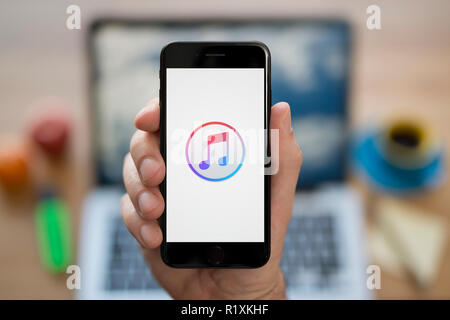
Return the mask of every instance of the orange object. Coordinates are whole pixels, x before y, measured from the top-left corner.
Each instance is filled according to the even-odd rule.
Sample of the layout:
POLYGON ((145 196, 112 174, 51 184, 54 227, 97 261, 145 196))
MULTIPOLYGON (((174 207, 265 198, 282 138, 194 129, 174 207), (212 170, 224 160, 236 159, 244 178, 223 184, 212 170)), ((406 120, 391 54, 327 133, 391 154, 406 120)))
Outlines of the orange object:
POLYGON ((29 169, 27 163, 27 154, 25 146, 16 145, 18 146, 4 146, 0 147, 0 182, 6 189, 11 190, 16 190, 21 188, 25 186, 29 179, 29 169))

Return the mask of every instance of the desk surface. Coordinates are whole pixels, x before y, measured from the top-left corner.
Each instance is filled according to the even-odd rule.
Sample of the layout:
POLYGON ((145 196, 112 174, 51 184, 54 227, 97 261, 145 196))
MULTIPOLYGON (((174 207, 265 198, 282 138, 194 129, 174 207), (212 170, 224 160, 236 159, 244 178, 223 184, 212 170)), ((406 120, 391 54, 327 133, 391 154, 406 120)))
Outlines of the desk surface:
MULTIPOLYGON (((339 5, 332 1, 326 1, 320 6, 311 1, 300 5, 288 1, 285 7, 269 2, 259 10, 263 15, 269 12, 284 17, 289 12, 301 12, 307 15, 341 13, 352 21, 355 27, 355 56, 352 101, 352 124, 357 128, 396 114, 412 114, 425 119, 434 125, 443 138, 446 150, 450 150, 450 24, 447 16, 450 2, 436 1, 433 6, 424 2, 416 1, 380 2, 382 9, 382 31, 370 31, 365 28, 365 10, 370 3, 362 1, 350 1, 339 5)), ((87 79, 83 31, 69 31, 64 28, 65 5, 42 0, 38 6, 32 7, 22 1, 16 1, 1 10, 0 17, 24 15, 23 19, 8 19, 8 25, 0 29, 0 89, 2 100, 0 111, 0 135, 23 135, 27 117, 33 112, 33 103, 43 97, 56 95, 69 102, 68 108, 73 116, 75 126, 68 161, 50 170, 53 183, 59 186, 73 214, 74 234, 78 233, 79 217, 83 198, 92 185, 89 145, 88 110, 85 80, 87 79)), ((65 288, 65 275, 55 276, 44 271, 39 262, 33 218, 33 193, 31 188, 21 196, 11 198, 0 192, 0 298, 71 298, 73 293, 65 288)), ((437 279, 428 291, 419 291, 407 277, 383 273, 381 290, 377 291, 378 298, 450 298, 450 245, 447 243, 437 279)), ((196 6, 171 8, 170 4, 159 2, 141 6, 137 1, 127 2, 112 9, 107 2, 99 1, 95 5, 88 1, 79 1, 86 21, 99 14, 127 12, 140 14, 144 8, 155 15, 170 12, 172 16, 195 15, 196 6)), ((443 218, 448 227, 450 223, 450 183, 448 179, 439 189, 413 198, 408 201, 443 218)), ((353 178, 353 184, 365 198, 369 208, 374 197, 361 181, 353 178)), ((247 1, 239 8, 231 6, 222 14, 246 13, 255 6, 247 1)), ((202 2, 202 9, 207 13, 214 10, 213 5, 202 2)), ((38 171, 46 170, 45 163, 37 164, 38 171)), ((38 157, 32 161, 42 162, 38 157)))

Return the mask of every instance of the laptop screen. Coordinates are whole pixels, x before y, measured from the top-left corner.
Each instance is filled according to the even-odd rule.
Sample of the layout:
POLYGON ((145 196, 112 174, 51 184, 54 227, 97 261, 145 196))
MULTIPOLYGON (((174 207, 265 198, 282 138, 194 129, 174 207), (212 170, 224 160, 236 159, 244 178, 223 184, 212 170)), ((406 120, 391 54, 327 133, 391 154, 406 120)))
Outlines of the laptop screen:
POLYGON ((272 59, 272 102, 286 101, 291 105, 294 132, 303 152, 304 160, 299 181, 300 187, 313 187, 325 182, 340 181, 345 177, 347 117, 347 92, 349 76, 350 34, 349 26, 343 21, 263 21, 247 23, 230 22, 191 22, 187 23, 167 22, 142 22, 105 20, 94 24, 90 32, 91 67, 92 79, 91 87, 95 121, 94 126, 96 169, 99 184, 120 184, 122 180, 122 163, 124 155, 129 151, 129 141, 135 129, 133 125, 134 117, 147 101, 158 96, 159 84, 159 60, 161 48, 171 41, 262 41, 270 48, 272 59))

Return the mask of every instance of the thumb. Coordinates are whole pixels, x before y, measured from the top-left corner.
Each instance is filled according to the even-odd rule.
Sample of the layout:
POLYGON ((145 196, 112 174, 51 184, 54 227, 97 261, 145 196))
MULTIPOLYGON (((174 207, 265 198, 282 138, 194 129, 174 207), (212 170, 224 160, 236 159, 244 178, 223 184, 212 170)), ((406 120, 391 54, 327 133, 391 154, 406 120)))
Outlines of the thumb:
POLYGON ((270 126, 272 130, 278 130, 278 153, 276 147, 277 140, 272 142, 272 153, 273 163, 278 166, 278 171, 272 176, 271 185, 271 224, 272 254, 276 257, 281 257, 281 253, 287 228, 292 211, 295 190, 302 161, 302 153, 296 141, 291 125, 291 119, 290 108, 288 104, 284 102, 280 102, 272 107, 271 112, 270 126))

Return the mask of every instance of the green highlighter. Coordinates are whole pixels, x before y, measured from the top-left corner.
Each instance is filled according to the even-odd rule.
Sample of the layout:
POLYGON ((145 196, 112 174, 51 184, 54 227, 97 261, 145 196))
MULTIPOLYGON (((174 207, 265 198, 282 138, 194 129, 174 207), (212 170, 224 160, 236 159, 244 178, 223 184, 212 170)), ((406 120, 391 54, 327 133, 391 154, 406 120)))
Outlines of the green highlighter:
POLYGON ((35 211, 35 220, 41 261, 45 268, 54 273, 65 272, 72 260, 72 247, 70 221, 69 213, 65 204, 59 199, 53 191, 46 191, 40 198, 35 211))

